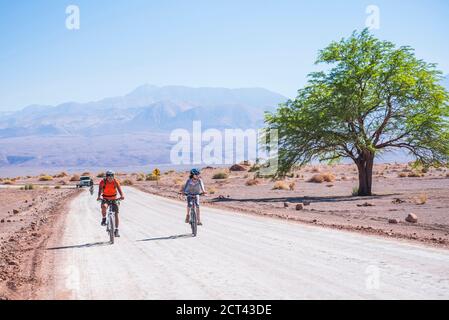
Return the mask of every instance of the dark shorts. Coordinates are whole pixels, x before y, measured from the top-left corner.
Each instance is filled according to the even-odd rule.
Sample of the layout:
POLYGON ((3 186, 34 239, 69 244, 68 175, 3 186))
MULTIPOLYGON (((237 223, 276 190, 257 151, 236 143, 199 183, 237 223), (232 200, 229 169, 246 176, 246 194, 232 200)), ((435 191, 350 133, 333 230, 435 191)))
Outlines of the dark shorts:
POLYGON ((199 195, 188 195, 187 198, 187 203, 189 208, 190 208, 195 204, 196 207, 198 207, 200 206, 199 201, 199 195))
MULTIPOLYGON (((111 206, 112 204, 112 208, 115 213, 118 213, 119 211, 119 205, 116 204, 118 203, 112 203, 111 206)), ((103 198, 101 204, 102 206, 106 204, 107 206, 108 204, 108 202, 104 199, 103 198)))

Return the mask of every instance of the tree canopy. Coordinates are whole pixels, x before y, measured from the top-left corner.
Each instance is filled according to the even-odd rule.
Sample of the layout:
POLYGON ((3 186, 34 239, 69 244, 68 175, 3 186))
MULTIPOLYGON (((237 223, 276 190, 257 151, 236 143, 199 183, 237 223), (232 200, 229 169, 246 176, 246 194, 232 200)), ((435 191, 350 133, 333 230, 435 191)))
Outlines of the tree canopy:
POLYGON ((326 64, 328 70, 310 73, 307 85, 299 90, 296 98, 281 105, 277 111, 266 115, 267 129, 277 129, 279 136, 279 175, 284 175, 296 164, 303 165, 313 160, 328 161, 350 158, 356 163, 359 170, 359 195, 370 195, 373 159, 383 152, 394 149, 405 149, 420 163, 426 166, 447 164, 449 157, 449 95, 441 85, 442 74, 434 64, 418 59, 415 55, 413 49, 407 46, 396 47, 392 42, 379 40, 366 29, 359 33, 355 32, 348 38, 331 44, 319 52, 316 64, 326 64))

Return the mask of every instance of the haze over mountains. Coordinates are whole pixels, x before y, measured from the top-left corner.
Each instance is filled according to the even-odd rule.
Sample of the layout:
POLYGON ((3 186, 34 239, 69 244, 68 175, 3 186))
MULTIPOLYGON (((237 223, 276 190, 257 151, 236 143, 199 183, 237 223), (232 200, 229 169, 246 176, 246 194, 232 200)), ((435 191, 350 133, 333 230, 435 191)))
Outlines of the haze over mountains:
MULTIPOLYGON (((66 103, 56 106, 33 105, 16 112, 0 112, 0 168, 7 172, 14 167, 56 168, 61 167, 83 168, 102 167, 126 167, 161 164, 168 164, 170 151, 173 144, 168 140, 171 130, 179 128, 192 129, 192 121, 197 120, 202 121, 202 129, 215 128, 221 130, 228 128, 263 128, 263 115, 265 111, 274 111, 280 103, 284 102, 289 98, 262 88, 229 89, 223 88, 194 88, 178 86, 159 87, 147 85, 142 85, 125 96, 109 98, 89 103, 66 103)), ((383 159, 390 161, 398 159, 400 161, 405 159, 403 154, 383 159)), ((443 84, 449 92, 449 75, 444 78, 443 84)))
POLYGON ((263 111, 274 111, 280 103, 284 102, 288 99, 281 95, 262 88, 229 89, 223 88, 193 88, 178 86, 159 87, 147 85, 143 85, 124 96, 104 99, 100 101, 85 103, 66 103, 56 106, 33 105, 16 112, 0 114, 0 166, 16 165, 39 166, 101 166, 112 165, 117 166, 140 165, 151 163, 168 163, 170 147, 168 136, 171 130, 178 128, 191 129, 193 120, 201 120, 203 129, 216 128, 220 130, 227 128, 259 128, 263 126, 263 111))

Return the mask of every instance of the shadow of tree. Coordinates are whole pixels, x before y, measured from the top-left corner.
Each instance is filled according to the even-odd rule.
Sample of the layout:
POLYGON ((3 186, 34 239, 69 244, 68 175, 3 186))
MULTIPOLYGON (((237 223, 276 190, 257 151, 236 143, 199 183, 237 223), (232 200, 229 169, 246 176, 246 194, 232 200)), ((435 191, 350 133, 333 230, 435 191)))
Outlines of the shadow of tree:
POLYGON ((280 197, 258 198, 240 198, 242 199, 234 198, 214 198, 209 201, 215 203, 228 202, 258 202, 275 203, 279 202, 302 203, 306 202, 313 203, 330 203, 335 202, 371 200, 379 199, 393 196, 397 196, 400 194, 395 193, 391 194, 374 195, 366 197, 350 196, 324 196, 310 197, 306 196, 302 197, 280 197))

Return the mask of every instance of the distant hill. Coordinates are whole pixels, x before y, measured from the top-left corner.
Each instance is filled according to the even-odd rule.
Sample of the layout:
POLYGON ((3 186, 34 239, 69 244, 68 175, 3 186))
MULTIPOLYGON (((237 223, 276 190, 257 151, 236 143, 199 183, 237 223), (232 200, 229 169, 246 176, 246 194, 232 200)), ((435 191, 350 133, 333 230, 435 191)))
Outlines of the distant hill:
POLYGON ((0 149, 2 153, 0 160, 0 166, 10 165, 33 166, 69 166, 125 165, 142 165, 150 162, 167 163, 169 159, 170 145, 168 137, 171 130, 178 128, 192 128, 192 121, 201 121, 203 129, 214 128, 221 130, 228 128, 260 128, 263 124, 263 115, 265 111, 274 111, 280 103, 285 102, 287 98, 274 92, 261 88, 228 89, 224 88, 194 88, 179 86, 160 87, 143 85, 124 96, 108 98, 98 101, 86 103, 67 102, 57 106, 37 105, 29 106, 19 111, 0 114, 0 149))

